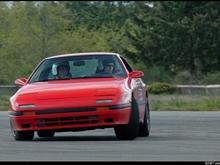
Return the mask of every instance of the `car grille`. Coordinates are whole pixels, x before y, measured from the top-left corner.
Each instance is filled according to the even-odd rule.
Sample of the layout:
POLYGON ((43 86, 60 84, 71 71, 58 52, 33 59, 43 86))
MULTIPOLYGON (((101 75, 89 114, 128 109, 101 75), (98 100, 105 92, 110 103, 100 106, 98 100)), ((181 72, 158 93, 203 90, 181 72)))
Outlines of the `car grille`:
POLYGON ((36 122, 38 127, 53 126, 61 126, 77 124, 89 124, 98 123, 98 119, 97 116, 81 116, 79 117, 67 117, 51 118, 37 119, 36 122))

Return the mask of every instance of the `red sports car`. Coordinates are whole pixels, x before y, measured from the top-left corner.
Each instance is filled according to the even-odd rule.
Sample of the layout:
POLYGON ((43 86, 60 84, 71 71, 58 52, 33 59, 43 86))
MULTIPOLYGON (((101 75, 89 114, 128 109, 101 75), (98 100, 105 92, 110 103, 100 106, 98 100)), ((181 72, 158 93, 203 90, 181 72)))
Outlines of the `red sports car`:
POLYGON ((149 136, 150 130, 150 117, 148 99, 148 93, 146 87, 141 78, 144 76, 143 72, 137 70, 133 70, 123 57, 116 53, 95 52, 91 53, 79 53, 59 55, 46 58, 40 62, 40 63, 28 78, 20 78, 15 80, 15 84, 21 88, 10 98, 9 114, 11 129, 15 140, 33 140, 35 130, 39 137, 53 137, 55 132, 68 131, 78 131, 102 128, 114 128, 116 136, 119 140, 130 140, 134 139, 138 136, 149 136))

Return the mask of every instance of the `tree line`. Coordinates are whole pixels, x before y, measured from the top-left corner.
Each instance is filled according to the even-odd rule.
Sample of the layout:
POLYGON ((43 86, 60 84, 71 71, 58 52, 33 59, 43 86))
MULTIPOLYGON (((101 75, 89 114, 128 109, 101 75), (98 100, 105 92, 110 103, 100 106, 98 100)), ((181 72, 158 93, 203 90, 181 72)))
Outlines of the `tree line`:
POLYGON ((181 1, 179 2, 171 1, 85 1, 13 1, 9 2, 0 2, 0 84, 12 84, 15 79, 22 76, 27 77, 41 60, 46 57, 59 54, 79 52, 102 51, 116 52, 121 54, 127 58, 134 68, 141 69, 145 72, 145 80, 149 82, 156 81, 173 81, 175 77, 180 77, 179 82, 188 78, 188 83, 193 82, 198 83, 204 76, 214 73, 219 73, 220 65, 220 3, 216 1, 203 1, 199 2, 191 1, 181 1))

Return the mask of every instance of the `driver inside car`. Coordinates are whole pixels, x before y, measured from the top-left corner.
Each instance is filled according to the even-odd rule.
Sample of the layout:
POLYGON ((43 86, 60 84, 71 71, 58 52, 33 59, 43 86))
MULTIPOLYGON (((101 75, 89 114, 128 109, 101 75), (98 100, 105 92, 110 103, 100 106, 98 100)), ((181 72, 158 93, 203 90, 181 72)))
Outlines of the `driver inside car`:
POLYGON ((96 74, 100 75, 101 73, 101 75, 106 74, 113 74, 113 73, 115 66, 115 61, 112 59, 106 59, 102 61, 103 69, 102 70, 100 69, 97 70, 96 74))
POLYGON ((103 61, 103 63, 104 68, 103 72, 108 73, 113 73, 113 72, 115 65, 114 61, 112 60, 107 60, 103 61))
POLYGON ((64 64, 59 64, 61 65, 57 66, 57 72, 56 79, 67 79, 71 78, 71 75, 69 71, 70 71, 70 67, 68 65, 64 64))

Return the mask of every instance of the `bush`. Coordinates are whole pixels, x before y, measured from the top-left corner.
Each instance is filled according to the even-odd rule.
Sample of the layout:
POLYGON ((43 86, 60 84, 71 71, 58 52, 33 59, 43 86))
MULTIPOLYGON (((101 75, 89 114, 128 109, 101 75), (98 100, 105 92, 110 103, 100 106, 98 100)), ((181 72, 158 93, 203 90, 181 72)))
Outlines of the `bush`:
POLYGON ((142 62, 138 62, 137 64, 133 65, 133 66, 135 69, 143 71, 145 76, 144 79, 145 82, 149 84, 149 83, 158 82, 172 82, 173 78, 173 77, 172 73, 167 70, 161 66, 148 66, 142 62))
POLYGON ((220 72, 215 72, 213 73, 209 73, 203 78, 202 83, 205 84, 220 84, 220 72))
POLYGON ((174 82, 177 84, 192 84, 193 82, 193 77, 191 73, 189 71, 185 70, 183 71, 177 72, 176 77, 175 75, 174 82))
POLYGON ((175 87, 174 85, 162 82, 156 82, 149 85, 149 92, 153 94, 169 93, 171 94, 172 93, 175 91, 175 87))

